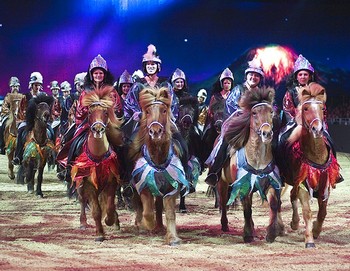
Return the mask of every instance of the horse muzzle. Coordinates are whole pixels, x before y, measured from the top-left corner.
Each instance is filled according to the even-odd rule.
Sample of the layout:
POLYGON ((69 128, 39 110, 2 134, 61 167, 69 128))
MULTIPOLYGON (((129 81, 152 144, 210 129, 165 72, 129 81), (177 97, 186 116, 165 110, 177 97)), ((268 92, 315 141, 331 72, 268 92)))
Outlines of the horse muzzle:
POLYGON ((148 125, 148 133, 152 140, 159 140, 161 139, 163 135, 165 130, 164 131, 164 126, 160 123, 156 121, 155 121, 148 125))
POLYGON ((94 138, 98 139, 102 138, 106 131, 106 126, 103 122, 99 121, 92 123, 90 130, 91 128, 92 135, 93 133, 94 138))

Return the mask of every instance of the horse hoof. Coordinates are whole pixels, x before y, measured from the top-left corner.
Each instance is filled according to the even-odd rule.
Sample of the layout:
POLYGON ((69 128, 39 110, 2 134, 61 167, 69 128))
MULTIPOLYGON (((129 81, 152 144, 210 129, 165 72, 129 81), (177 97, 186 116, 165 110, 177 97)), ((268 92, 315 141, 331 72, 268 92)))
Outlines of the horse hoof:
POLYGON ((276 237, 276 235, 270 235, 272 234, 268 235, 267 234, 266 238, 265 238, 268 243, 273 243, 275 241, 276 237))
POLYGON ((293 223, 293 220, 290 224, 292 230, 298 230, 299 226, 299 223, 293 223))
POLYGON ((181 239, 178 238, 174 240, 169 242, 169 245, 172 246, 177 246, 181 244, 181 239))
POLYGON ((33 194, 34 192, 34 190, 28 190, 27 194, 28 193, 29 194, 33 194))
POLYGON ((224 232, 229 232, 229 227, 227 226, 223 227, 220 229, 224 232))
POLYGON ((306 243, 305 246, 305 248, 308 248, 306 249, 311 248, 316 248, 315 243, 306 243))
POLYGON ((44 198, 43 194, 37 194, 37 197, 40 198, 44 198))
POLYGON ((244 238, 243 236, 244 242, 245 243, 250 243, 254 241, 254 237, 252 236, 245 236, 244 238))
POLYGON ((15 178, 15 175, 8 175, 8 177, 12 180, 16 179, 15 178))
POLYGON ((185 209, 180 209, 179 212, 182 213, 187 213, 187 210, 185 209))
POLYGON ((102 241, 106 240, 104 236, 100 236, 95 238, 95 242, 104 242, 102 241))

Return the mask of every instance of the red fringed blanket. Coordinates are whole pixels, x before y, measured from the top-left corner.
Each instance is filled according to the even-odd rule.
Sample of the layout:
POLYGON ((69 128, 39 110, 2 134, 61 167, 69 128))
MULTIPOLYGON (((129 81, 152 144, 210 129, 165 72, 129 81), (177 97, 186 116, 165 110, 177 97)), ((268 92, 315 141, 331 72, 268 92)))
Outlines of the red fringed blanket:
POLYGON ((318 190, 320 196, 321 196, 325 199, 327 199, 329 195, 329 189, 330 187, 334 188, 337 179, 339 175, 339 170, 340 168, 338 163, 331 150, 330 152, 328 160, 325 164, 321 165, 316 164, 305 158, 300 148, 300 144, 298 141, 293 144, 292 149, 293 159, 296 160, 293 164, 298 163, 300 164, 299 174, 294 182, 294 185, 292 193, 293 194, 297 192, 297 188, 306 180, 307 189, 318 190))
POLYGON ((107 153, 100 157, 93 157, 88 151, 86 143, 84 143, 84 151, 75 161, 71 171, 71 177, 77 188, 79 187, 84 177, 91 177, 91 181, 97 190, 102 189, 107 182, 111 172, 117 180, 119 179, 118 164, 117 156, 115 152, 110 149, 107 153))

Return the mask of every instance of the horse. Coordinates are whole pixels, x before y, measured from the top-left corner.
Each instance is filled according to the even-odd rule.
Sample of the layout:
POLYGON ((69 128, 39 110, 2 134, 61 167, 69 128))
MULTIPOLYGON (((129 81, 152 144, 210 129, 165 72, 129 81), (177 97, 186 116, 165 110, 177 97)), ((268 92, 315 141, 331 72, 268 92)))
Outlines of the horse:
POLYGON ((71 179, 77 190, 78 196, 80 203, 80 228, 85 230, 88 226, 85 208, 89 205, 96 227, 96 236, 95 241, 100 242, 106 240, 102 222, 102 218, 107 226, 115 226, 116 231, 120 229, 118 214, 115 207, 115 199, 116 187, 120 181, 119 174, 117 153, 112 148, 108 135, 113 138, 112 141, 117 137, 122 136, 119 129, 121 122, 115 115, 113 93, 115 90, 111 87, 106 87, 86 93, 82 100, 82 105, 88 108, 88 128, 83 145, 83 152, 77 157, 73 163, 71 171, 71 179))
POLYGON ((35 175, 37 172, 37 178, 36 195, 42 197, 43 197, 42 189, 43 173, 49 153, 54 146, 52 141, 48 137, 47 125, 49 120, 52 101, 52 97, 48 96, 45 93, 31 99, 28 104, 26 115, 26 130, 28 131, 26 138, 24 149, 22 165, 27 185, 27 189, 30 194, 34 192, 35 175))
POLYGON ((10 107, 9 113, 4 131, 4 135, 5 149, 8 160, 8 176, 11 180, 15 179, 14 168, 12 162, 14 155, 16 147, 17 131, 17 115, 18 113, 20 100, 23 98, 23 94, 17 93, 11 93, 7 95, 7 97, 10 107))
POLYGON ((293 211, 292 215, 291 228, 296 231, 299 227, 298 198, 302 206, 303 217, 305 224, 305 248, 314 248, 315 244, 314 240, 320 235, 327 210, 326 210, 331 188, 335 188, 335 184, 339 174, 339 165, 333 153, 326 136, 324 118, 324 111, 326 100, 326 91, 322 86, 316 83, 311 83, 303 89, 299 94, 300 105, 298 106, 296 120, 296 128, 292 131, 287 140, 287 144, 280 145, 278 150, 288 165, 280 164, 281 176, 285 178, 285 182, 293 187, 290 196, 293 211), (318 207, 317 219, 312 224, 312 213, 310 203, 313 196, 317 197, 318 207))
POLYGON ((176 128, 171 119, 171 96, 169 90, 165 87, 159 88, 145 88, 140 92, 139 101, 142 111, 139 130, 130 146, 129 153, 129 157, 135 163, 131 181, 134 187, 137 192, 134 196, 134 208, 136 212, 135 226, 139 229, 144 229, 155 232, 164 230, 162 217, 163 209, 165 210, 166 226, 165 242, 169 245, 178 245, 181 241, 177 234, 176 225, 176 214, 175 210, 176 200, 181 190, 185 188, 188 193, 189 188, 189 184, 186 179, 183 167, 179 158, 180 152, 180 148, 172 138, 173 132, 176 128))
MULTIPOLYGON (((191 190, 193 190, 189 192, 194 192, 198 181, 199 176, 204 168, 204 160, 202 156, 203 150, 201 143, 201 132, 196 125, 198 120, 198 102, 197 98, 191 96, 180 98, 179 105, 180 103, 179 110, 178 119, 176 120, 176 124, 183 139, 184 139, 188 149, 188 153, 185 155, 185 160, 182 164, 186 163, 189 169, 187 175, 191 176, 186 176, 189 181, 191 185, 191 190)), ((181 192, 180 198, 179 209, 180 213, 187 213, 187 210, 185 202, 185 198, 181 192)))
POLYGON ((267 228, 266 241, 273 242, 277 236, 284 234, 284 227, 280 213, 281 205, 280 195, 282 184, 278 168, 274 162, 272 150, 273 128, 272 126, 274 113, 272 104, 274 99, 274 90, 270 88, 262 88, 255 91, 246 92, 241 98, 239 105, 241 110, 231 118, 231 120, 225 124, 225 134, 224 139, 228 142, 231 149, 231 156, 224 164, 217 187, 219 195, 219 199, 221 210, 221 229, 225 232, 229 231, 226 205, 230 205, 239 195, 242 205, 245 219, 243 234, 243 239, 246 244, 254 241, 254 223, 252 217, 252 200, 254 192, 258 191, 262 200, 268 202, 270 210, 270 220, 267 228), (229 188, 229 184, 232 184, 230 195, 228 195, 229 188))

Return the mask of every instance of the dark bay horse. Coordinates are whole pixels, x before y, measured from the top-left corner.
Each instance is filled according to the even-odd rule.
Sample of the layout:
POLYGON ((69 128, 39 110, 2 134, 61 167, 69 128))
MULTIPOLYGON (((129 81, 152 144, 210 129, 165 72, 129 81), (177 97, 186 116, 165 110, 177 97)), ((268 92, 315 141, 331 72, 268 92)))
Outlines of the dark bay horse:
POLYGON ((26 141, 24 149, 22 164, 26 179, 28 192, 34 192, 35 175, 37 172, 37 178, 36 195, 42 197, 43 197, 42 189, 43 173, 49 153, 54 146, 53 142, 49 138, 47 128, 48 122, 50 117, 50 113, 52 101, 53 98, 44 94, 43 94, 31 99, 28 104, 26 115, 26 128, 28 132, 26 137, 26 141))
POLYGON ((314 241, 320 234, 327 211, 326 209, 331 188, 335 188, 336 181, 339 176, 339 165, 332 151, 325 135, 324 110, 326 99, 326 91, 322 86, 316 83, 311 83, 302 90, 299 94, 300 103, 296 119, 297 126, 288 138, 288 144, 284 146, 280 149, 281 155, 287 162, 288 166, 280 165, 281 176, 284 177, 286 182, 293 187, 291 191, 291 199, 293 210, 291 226, 293 230, 297 230, 299 225, 298 202, 298 198, 302 206, 304 222, 305 222, 305 248, 311 248, 315 247, 314 241), (313 196, 317 196, 318 208, 317 220, 312 223, 312 213, 310 203, 313 196))
POLYGON ((171 120, 171 96, 167 88, 164 87, 160 88, 145 88, 140 93, 140 105, 142 109, 142 116, 138 133, 130 146, 129 155, 135 165, 132 175, 132 182, 137 192, 135 196, 134 206, 136 213, 136 226, 151 231, 158 231, 164 229, 162 214, 164 208, 166 221, 166 231, 165 242, 169 245, 176 245, 180 243, 180 239, 177 234, 175 205, 181 189, 189 190, 189 185, 186 179, 184 170, 179 158, 179 148, 172 139, 172 129, 176 129, 171 120))
POLYGON ((280 195, 282 185, 278 169, 274 162, 272 151, 273 127, 273 116, 274 114, 272 105, 274 98, 274 90, 262 88, 255 91, 248 91, 241 97, 240 106, 242 111, 235 115, 225 126, 225 138, 231 147, 231 157, 226 162, 223 168, 218 185, 218 189, 221 212, 221 223, 223 231, 229 231, 226 205, 230 205, 239 196, 242 203, 245 221, 243 235, 244 242, 252 242, 254 239, 254 223, 252 217, 252 201, 253 193, 258 191, 262 200, 268 202, 270 209, 270 221, 267 230, 266 241, 273 242, 278 235, 284 234, 284 226, 281 218, 280 211, 281 204, 280 195), (228 196, 229 184, 232 184, 232 190, 228 196))
MULTIPOLYGON (((187 170, 189 176, 186 176, 191 185, 191 189, 194 193, 198 180, 199 176, 204 168, 203 149, 204 149, 201 143, 201 132, 196 125, 198 121, 199 110, 198 109, 198 102, 197 98, 190 96, 182 97, 179 102, 179 114, 176 123, 180 133, 185 142, 187 146, 187 153, 182 155, 186 156, 180 160, 184 163, 186 163, 189 170, 187 170), (185 161, 182 160, 185 158, 185 161)), ((182 192, 180 198, 179 211, 186 214, 187 210, 185 203, 185 198, 182 192)))
POLYGON ((123 134, 118 130, 122 122, 116 118, 114 111, 114 105, 113 92, 115 91, 111 86, 86 93, 82 100, 82 105, 88 107, 88 121, 89 129, 86 140, 83 145, 83 152, 75 159, 71 172, 71 178, 78 192, 81 207, 80 214, 80 225, 83 230, 88 226, 85 209, 89 204, 96 227, 96 237, 95 241, 105 241, 105 235, 102 223, 103 218, 106 225, 111 227, 113 224, 118 231, 120 229, 118 216, 115 205, 115 199, 116 187, 120 181, 117 156, 110 143, 107 137, 107 132, 113 138, 112 141, 123 134))
POLYGON ((8 158, 8 176, 11 180, 15 179, 14 168, 13 164, 12 163, 13 158, 16 147, 16 140, 18 132, 17 131, 17 117, 19 106, 19 104, 24 95, 19 93, 11 93, 6 96, 10 105, 8 118, 6 122, 6 125, 4 131, 4 136, 5 148, 6 154, 8 158))

